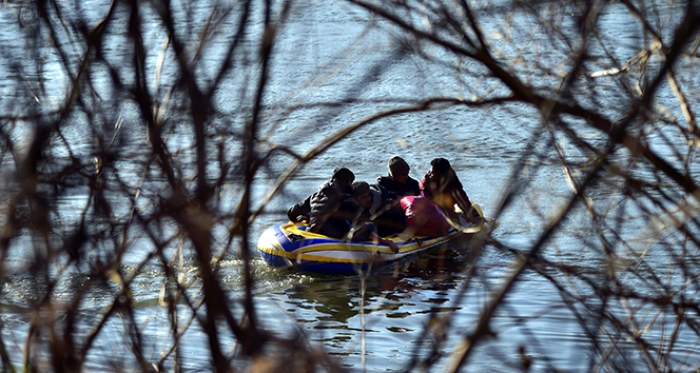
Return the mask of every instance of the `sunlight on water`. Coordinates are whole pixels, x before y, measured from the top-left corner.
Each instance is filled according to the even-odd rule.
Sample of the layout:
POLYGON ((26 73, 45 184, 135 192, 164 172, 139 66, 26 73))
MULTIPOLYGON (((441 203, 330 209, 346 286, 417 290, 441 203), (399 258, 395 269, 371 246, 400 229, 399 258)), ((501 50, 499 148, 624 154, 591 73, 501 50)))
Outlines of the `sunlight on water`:
MULTIPOLYGON (((509 103, 484 109, 465 105, 393 116, 360 127, 304 165, 270 201, 265 199, 279 176, 295 159, 287 153, 272 158, 253 184, 251 210, 265 208, 252 224, 249 251, 255 305, 261 327, 273 335, 289 337, 302 332, 353 371, 400 371, 414 359, 436 354, 435 371, 441 371, 463 350, 464 338, 474 331, 486 305, 495 300, 527 253, 571 200, 579 174, 565 170, 558 158, 545 151, 554 144, 536 141, 542 118, 539 109, 509 103), (399 154, 411 164, 411 176, 420 180, 434 157, 449 157, 470 198, 490 216, 508 192, 522 187, 500 217, 493 235, 501 246, 488 243, 481 252, 472 253, 465 243, 453 245, 444 253, 433 251, 366 276, 326 276, 296 273, 269 267, 256 255, 255 240, 269 226, 286 222, 286 209, 315 191, 338 166, 350 167, 358 180, 372 182, 387 172, 387 159, 399 154), (441 339, 438 321, 449 320, 454 332, 441 339)), ((590 211, 578 206, 547 240, 533 262, 550 264, 545 271, 535 264, 525 268, 492 319, 486 338, 476 347, 469 367, 476 371, 503 371, 504 367, 521 367, 523 359, 535 361, 532 371, 595 370, 590 338, 612 341, 634 361, 642 360, 636 340, 640 335, 662 341, 681 318, 698 318, 697 311, 679 314, 672 305, 641 305, 613 298, 605 311, 638 326, 638 335, 618 335, 609 324, 590 324, 579 315, 597 315, 600 299, 589 295, 608 286, 649 297, 652 288, 679 288, 668 300, 691 302, 699 291, 676 264, 678 257, 690 265, 700 264, 696 250, 675 230, 696 218, 699 206, 691 199, 672 213, 648 219, 645 209, 655 212, 656 204, 624 206, 623 228, 589 220, 590 211), (613 231, 626 238, 622 251, 608 252, 613 231), (611 277, 611 284, 597 284, 598 279, 611 277)), ((69 232, 39 238, 27 229, 8 239, 18 250, 3 251, 0 306, 2 332, 14 363, 19 367, 33 317, 56 317, 59 323, 75 294, 81 295, 76 335, 87 336, 109 309, 119 315, 108 320, 89 353, 87 371, 127 370, 135 365, 125 329, 135 323, 146 352, 156 357, 172 354, 173 335, 181 331, 184 372, 210 369, 208 338, 196 316, 204 310, 200 263, 185 244, 175 221, 164 218, 144 223, 145 228, 122 231, 91 215, 106 239, 80 263, 67 265, 69 253, 48 250, 71 240, 69 232), (90 262, 105 265, 118 252, 121 265, 106 269, 104 279, 81 275, 90 262), (35 315, 33 310, 51 285, 52 315, 35 315), (39 259, 51 259, 50 274, 39 273, 31 264, 39 259), (171 315, 167 300, 176 290, 182 291, 171 315), (119 307, 129 300, 133 315, 119 307), (172 313, 179 329, 172 332, 172 313), (131 292, 123 294, 126 281, 131 292)), ((500 93, 505 86, 490 87, 482 71, 438 48, 421 51, 435 60, 424 60, 400 47, 359 10, 346 4, 302 2, 279 36, 263 106, 268 105, 258 130, 268 146, 282 145, 302 156, 316 149, 328 137, 377 113, 426 97, 452 96, 466 100, 485 91, 500 93), (324 104, 347 99, 342 109, 324 104), (455 68, 466 76, 455 79, 455 68)), ((113 171, 121 184, 139 193, 112 195, 115 220, 132 218, 134 208, 146 218, 175 193, 155 166, 144 169, 136 160, 147 162, 150 149, 136 104, 118 101, 121 122, 105 124, 113 134, 133 130, 113 171), (153 177, 152 191, 139 189, 146 175, 153 177)), ((240 237, 231 240, 231 223, 212 222, 212 264, 232 312, 241 317, 246 277, 240 237)), ((501 29, 503 18, 484 13, 484 26, 501 52, 519 61, 535 61, 562 74, 562 56, 549 54, 544 32, 521 34, 519 28, 533 21, 526 16, 513 20, 513 29, 501 29)), ((62 127, 51 156, 68 163, 86 175, 95 175, 93 118, 78 116, 62 127)), ((639 33, 634 20, 617 1, 596 21, 616 32, 612 50, 591 42, 591 58, 607 52, 624 61, 638 53, 639 33)), ((146 43, 154 48, 145 55, 149 87, 154 92, 158 57, 166 61, 158 75, 163 85, 181 78, 173 51, 159 54, 167 39, 153 11, 143 14, 146 43)), ((245 93, 254 79, 237 80, 227 76, 222 78, 228 91, 212 93, 220 111, 212 128, 237 130, 251 119, 235 113, 250 104, 245 93)), ((54 52, 42 59, 43 77, 23 76, 21 82, 45 79, 48 91, 36 111, 56 111, 70 81, 54 52)), ((200 177, 189 160, 197 145, 192 127, 177 127, 164 135, 166 147, 181 168, 173 172, 188 182, 200 177)), ((49 219, 73 228, 96 199, 86 182, 56 202, 60 212, 49 219)), ((236 33, 237 23, 226 18, 207 53, 193 66, 202 85, 218 77, 211 75, 228 49, 228 35, 236 33)), ((27 57, 17 39, 17 17, 24 16, 17 1, 0 4, 2 52, 15 60, 27 57)), ((229 171, 215 191, 218 211, 233 215, 243 193, 239 171, 229 171)), ((582 197, 585 206, 613 214, 630 191, 602 187, 582 197)), ((649 137, 655 151, 671 159, 670 165, 682 169, 674 147, 680 136, 662 131, 649 137)), ((13 150, 22 160, 34 132, 20 119, 7 129, 7 137, 17 142, 13 150)), ((1 58, 0 97, 14 100, 31 94, 4 83, 21 69, 1 58)), ((687 365, 700 364, 695 333, 680 329, 674 347, 687 357, 687 365)), ((131 58, 116 30, 103 58, 115 66, 131 58)), ((180 18, 209 17, 210 1, 174 4, 180 18)), ((596 95, 615 113, 617 80, 595 84, 596 95)), ((94 90, 106 99, 113 95, 108 68, 97 66, 94 90)), ((580 138, 602 148, 610 138, 581 121, 580 138)), ((588 162, 578 144, 553 140, 567 159, 588 162)), ((88 1, 85 10, 91 23, 102 17, 107 4, 88 1)), ((696 83, 694 57, 688 56, 679 79, 696 83)), ((222 144, 220 157, 240 158, 240 144, 222 144)), ((659 102, 671 108, 668 116, 683 117, 670 93, 659 102)), ((212 180, 222 176, 212 155, 204 173, 212 180)), ((7 179, 0 189, 3 202, 19 187, 7 179)), ((224 332, 221 339, 227 353, 235 350, 236 338, 224 332)), ((661 184, 653 175, 637 170, 639 183, 661 184)), ((202 24, 191 30, 174 30, 185 40, 201 32, 202 24)), ((561 75, 543 75, 538 84, 561 83, 561 75)), ((15 167, 9 156, 0 161, 14 176, 15 167)), ((668 39, 677 20, 671 19, 662 36, 668 39)), ((263 31, 259 13, 250 21, 263 31)), ((620 178, 619 172, 606 171, 610 181, 620 178)), ((576 26, 574 18, 563 18, 562 24, 576 26)), ((4 222, 7 207, 1 206, 0 223, 4 222)), ((190 120, 173 114, 171 122, 190 120)), ((524 79, 533 79, 532 72, 522 71, 524 79)), ((18 113, 24 116, 27 108, 13 107, 18 113)), ((633 157, 622 150, 615 157, 633 157)), ((237 55, 236 64, 250 63, 237 55)), ((518 62, 514 69, 532 65, 518 62)), ((581 105, 598 105, 583 99, 581 105)), ((128 77, 121 84, 134 84, 128 77)))

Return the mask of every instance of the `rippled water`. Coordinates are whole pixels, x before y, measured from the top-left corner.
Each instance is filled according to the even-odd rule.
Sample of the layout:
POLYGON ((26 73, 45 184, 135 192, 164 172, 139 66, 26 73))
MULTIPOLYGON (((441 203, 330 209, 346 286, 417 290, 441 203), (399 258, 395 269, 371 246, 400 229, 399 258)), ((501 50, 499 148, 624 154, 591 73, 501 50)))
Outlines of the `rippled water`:
MULTIPOLYGON (((391 268, 365 279, 358 276, 341 277, 294 274, 269 268, 255 259, 256 302, 263 327, 275 333, 292 334, 299 329, 353 370, 400 371, 415 356, 427 355, 434 344, 423 333, 431 317, 449 315, 456 330, 448 336, 447 355, 462 335, 473 329, 484 301, 511 271, 512 257, 488 245, 478 257, 478 270, 470 278, 461 260, 469 250, 464 244, 453 244, 445 255, 434 252, 405 263, 396 276, 391 268), (460 290, 467 280, 470 287, 463 298, 460 290)), ((469 97, 469 89, 485 89, 476 82, 456 83, 450 66, 433 65, 401 51, 366 14, 346 4, 299 2, 278 43, 267 100, 272 107, 262 135, 299 153, 307 152, 331 134, 381 109, 381 105, 348 104, 341 113, 311 105, 288 113, 283 107, 338 98, 360 98, 369 100, 410 99, 460 92, 469 97)), ((286 209, 315 190, 338 165, 352 168, 358 180, 372 181, 386 172, 386 159, 398 153, 412 165, 412 175, 417 178, 427 171, 430 159, 440 156, 450 159, 471 199, 482 206, 487 216, 498 208, 499 198, 509 187, 511 174, 540 118, 532 109, 515 106, 483 111, 460 107, 447 110, 389 117, 356 131, 306 165, 278 196, 268 203, 265 214, 255 221, 252 242, 267 226, 284 222, 286 209)), ((500 371, 509 364, 517 365, 522 356, 519 346, 526 346, 525 354, 536 360, 533 370, 586 370, 590 365, 589 337, 580 327, 573 312, 562 301, 559 291, 543 277, 527 271, 493 319, 492 330, 499 336, 478 347, 469 365, 476 371, 500 371)), ((571 194, 559 164, 552 162, 528 174, 533 186, 527 199, 521 199, 502 216, 494 237, 517 249, 529 246, 541 230, 542 217, 554 212, 571 194)), ((167 311, 159 306, 162 272, 144 267, 135 287, 137 318, 142 321, 144 342, 156 356, 167 344, 167 311)), ((33 278, 20 275, 2 290, 3 336, 22 341, 28 331, 26 297, 32 297, 33 278)), ((579 210, 566 222, 563 230, 550 241, 560 261, 578 261, 603 264, 602 258, 580 249, 581 237, 595 237, 593 230, 579 224, 586 213, 579 210)), ((115 320, 98 339, 91 353, 92 369, 99 370, 103 361, 116 356, 131 356, 126 345, 114 344, 123 327, 115 320)), ((624 60, 634 55, 637 33, 627 29, 629 19, 613 5, 600 21, 620 33, 619 49, 611 52, 624 60)), ((210 361, 205 336, 198 326, 193 326, 184 343, 185 369, 196 370, 210 361)), ((19 8, 8 2, 0 10, 0 32, 4 55, 21 54, 10 38, 19 8)), ((240 261, 229 255, 221 263, 222 282, 234 299, 240 296, 240 261)), ((256 200, 266 195, 277 174, 290 164, 282 156, 269 175, 262 175, 255 187, 256 200)), ((92 306, 81 310, 89 325, 111 300, 102 298, 99 287, 92 291, 92 306)), ((232 111, 242 106, 237 95, 217 94, 217 104, 232 111)), ((168 140, 181 150, 191 145, 191 134, 177 132, 168 140)), ((543 58, 543 63, 556 65, 556 56, 543 56, 544 49, 525 50, 522 58, 543 58)), ((63 79, 59 68, 49 64, 47 77, 58 87, 63 79)), ((186 258, 180 270, 185 279, 197 276, 195 266, 186 258)), ((76 273, 63 291, 67 296, 75 284, 87 284, 89 280, 76 273)), ((225 210, 235 204, 236 190, 228 190, 220 208, 225 210)), ((81 195, 63 200, 67 212, 83 204, 81 195)), ((207 16, 207 2, 197 2, 192 17, 207 16)), ((583 130, 591 142, 604 142, 607 137, 592 130, 583 130)), ((153 31, 148 42, 157 49, 165 37, 153 31)), ((606 96, 606 86, 600 86, 600 99, 614 107, 615 97, 606 96)), ((204 58, 203 71, 222 57, 214 53, 204 58)), ((78 123, 66 136, 89 136, 78 123)), ((677 348, 694 351, 694 340, 680 340, 677 348)), ((133 252, 126 262, 135 268, 143 258, 133 252)), ((0 79, 3 98, 21 94, 8 91, 0 79)), ((115 42, 112 59, 120 60, 120 46, 115 42)), ((233 32, 235 24, 225 22, 221 32, 233 32)), ((24 256, 5 258, 21 267, 24 256)), ((590 196, 595 201, 608 202, 608 196, 590 196)), ((444 368, 450 359, 443 359, 436 368, 444 368)), ((564 144, 563 149, 574 152, 572 144, 564 144)), ((20 345, 8 347, 14 352, 21 352, 20 345)), ((101 13, 99 7, 93 10, 96 20, 101 13)), ((629 343, 629 355, 638 355, 629 343)), ((190 316, 183 306, 183 320, 190 316)), ((233 86, 234 93, 246 87, 233 86)), ((235 342, 225 335, 224 343, 235 342)), ((154 56, 147 63, 155 67, 154 56)), ((128 164, 121 171, 129 174, 128 164)))

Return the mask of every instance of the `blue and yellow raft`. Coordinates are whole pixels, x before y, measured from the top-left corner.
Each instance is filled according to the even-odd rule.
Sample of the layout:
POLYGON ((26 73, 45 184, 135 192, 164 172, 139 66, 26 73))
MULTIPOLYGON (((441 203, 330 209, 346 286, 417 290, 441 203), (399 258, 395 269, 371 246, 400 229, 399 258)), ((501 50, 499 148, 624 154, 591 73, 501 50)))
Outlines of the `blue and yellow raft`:
POLYGON ((385 238, 395 242, 400 250, 396 253, 392 252, 388 245, 367 242, 345 241, 306 231, 306 226, 289 223, 273 226, 265 230, 258 240, 257 247, 261 258, 270 265, 295 271, 325 274, 345 274, 360 273, 396 262, 404 258, 433 248, 465 234, 478 232, 480 229, 473 229, 466 233, 461 230, 452 229, 445 235, 437 238, 421 237, 413 237, 406 239, 399 237, 385 238))

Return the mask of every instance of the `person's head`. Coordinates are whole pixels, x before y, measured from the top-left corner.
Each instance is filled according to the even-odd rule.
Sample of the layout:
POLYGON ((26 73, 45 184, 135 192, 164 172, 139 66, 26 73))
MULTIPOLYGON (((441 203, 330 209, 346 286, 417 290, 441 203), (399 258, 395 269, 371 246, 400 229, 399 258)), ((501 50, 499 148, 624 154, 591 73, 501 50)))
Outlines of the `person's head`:
POLYGON ((452 169, 450 164, 448 160, 444 158, 434 158, 430 163, 431 167, 430 172, 434 177, 441 179, 448 178, 452 169))
POLYGON ((398 156, 394 156, 389 159, 388 165, 389 175, 400 184, 404 184, 408 179, 410 167, 406 161, 402 158, 398 156))
POLYGON ((370 187, 368 183, 364 181, 359 181, 352 184, 353 194, 359 206, 365 208, 369 207, 372 203, 372 196, 370 191, 370 187))
POLYGON ((348 185, 352 184, 355 178, 353 172, 346 168, 342 167, 343 168, 336 168, 333 172, 332 178, 333 180, 337 180, 348 185))

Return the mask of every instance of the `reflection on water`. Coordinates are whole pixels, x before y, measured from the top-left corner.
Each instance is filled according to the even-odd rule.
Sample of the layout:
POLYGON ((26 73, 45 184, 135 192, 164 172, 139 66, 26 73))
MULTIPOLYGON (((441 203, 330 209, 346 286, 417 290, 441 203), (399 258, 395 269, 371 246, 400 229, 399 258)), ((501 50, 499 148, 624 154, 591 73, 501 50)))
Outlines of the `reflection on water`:
MULTIPOLYGON (((493 300, 516 264, 573 195, 557 156, 546 139, 532 147, 540 159, 519 162, 541 117, 538 108, 517 104, 492 107, 463 106, 385 118, 351 134, 305 166, 273 201, 263 201, 269 187, 294 159, 286 154, 272 158, 253 186, 254 207, 266 202, 266 212, 253 223, 251 242, 269 225, 280 223, 287 207, 311 193, 337 166, 349 166, 360 180, 372 181, 385 173, 385 161, 398 153, 410 162, 412 175, 419 178, 436 155, 450 158, 471 198, 488 212, 495 211, 502 192, 520 184, 530 186, 513 199, 493 236, 500 241, 472 254, 464 243, 455 243, 365 276, 314 276, 275 270, 254 259, 255 295, 262 327, 287 336, 301 330, 352 368, 365 364, 369 371, 399 371, 414 358, 447 357, 474 328, 486 301, 493 300), (454 331, 442 341, 436 321, 449 318, 454 331), (519 177, 511 181, 515 163, 519 177)), ((180 285, 186 296, 177 301, 177 323, 190 326, 183 335, 184 367, 193 371, 209 365, 207 339, 195 316, 202 298, 196 259, 181 252, 176 223, 149 220, 172 191, 154 163, 138 106, 112 91, 112 76, 101 66, 91 70, 91 87, 102 97, 98 110, 105 121, 79 116, 66 121, 51 148, 52 160, 93 176, 96 126, 108 126, 117 140, 112 179, 112 212, 117 220, 131 216, 133 207, 141 213, 144 226, 126 231, 100 220, 101 239, 76 267, 62 267, 71 253, 45 253, 41 239, 22 229, 11 237, 13 250, 3 251, 4 275, 0 281, 0 316, 4 340, 19 362, 32 317, 56 317, 60 328, 63 307, 80 293, 77 335, 86 336, 113 305, 119 316, 109 320, 104 332, 95 337, 89 368, 98 371, 107 366, 132 367, 126 324, 135 323, 151 355, 167 354, 172 340, 170 315, 161 302, 166 289, 180 285), (120 266, 106 271, 110 276, 91 278, 79 274, 90 265, 103 265, 118 254, 120 266), (131 281, 134 315, 118 308, 124 279, 131 281), (56 304, 56 315, 36 315, 32 312, 45 294, 56 304), (48 276, 31 268, 35 258, 53 258, 48 276), (121 133, 110 114, 120 118, 121 133)), ((484 371, 521 366, 524 355, 534 360, 533 370, 594 370, 592 340, 613 341, 623 352, 615 358, 641 361, 638 339, 646 336, 664 346, 668 331, 678 327, 678 338, 670 348, 679 350, 689 366, 698 363, 695 333, 676 321, 698 318, 693 301, 697 298, 697 244, 683 235, 665 231, 644 210, 673 198, 661 193, 652 196, 650 206, 625 204, 629 193, 613 185, 621 176, 610 173, 605 184, 585 196, 588 208, 606 212, 600 221, 592 221, 586 207, 573 211, 522 275, 493 318, 485 345, 478 346, 472 366, 484 371), (637 330, 629 336, 600 320, 612 315, 637 330), (607 299, 612 288, 625 296, 607 299), (688 303, 689 309, 680 314, 677 305, 688 303), (652 298, 667 292, 670 298, 652 298)), ((301 155, 312 150, 323 139, 350 124, 414 98, 453 96, 459 99, 504 90, 470 62, 448 58, 443 49, 429 50, 427 60, 400 47, 362 11, 341 2, 301 2, 280 34, 264 101, 266 112, 259 131, 267 136, 260 147, 284 146, 301 155), (325 104, 349 100, 341 109, 326 110, 325 104)), ((0 97, 21 101, 30 95, 26 88, 47 80, 47 96, 27 101, 43 103, 36 111, 55 110, 69 80, 55 53, 42 55, 41 78, 16 66, 26 57, 17 17, 30 26, 35 20, 20 1, 0 4, 0 71, 9 72, 0 79, 0 97)), ((482 4, 482 22, 500 51, 515 58, 514 70, 533 67, 527 61, 536 60, 537 87, 553 81, 560 83, 564 58, 546 30, 532 32, 530 14, 509 18, 482 4)), ((222 89, 214 93, 217 111, 211 125, 212 149, 206 172, 218 178, 217 162, 236 164, 241 145, 226 138, 243 130, 253 78, 223 77, 222 89)), ((639 53, 639 43, 646 38, 623 2, 609 2, 598 22, 613 31, 590 44, 591 60, 607 60, 606 52, 622 62, 639 53)), ((244 278, 235 243, 227 247, 230 225, 222 221, 214 230, 217 275, 231 300, 230 308, 240 313, 244 278)), ((63 180, 72 192, 55 201, 57 213, 49 217, 67 230, 45 240, 70 243, 71 228, 85 216, 93 222, 88 176, 63 180)), ((183 180, 195 180, 193 126, 172 124, 189 120, 174 112, 165 125, 164 141, 183 180)), ((237 27, 235 19, 224 18, 194 70, 203 86, 211 80, 237 27)), ((617 119, 624 110, 628 83, 614 79, 595 82, 591 96, 580 100, 617 119)), ((147 84, 152 91, 160 47, 167 39, 152 8, 144 8, 147 84)), ((672 132, 674 120, 646 139, 674 166, 683 167, 675 142, 687 145, 686 133, 672 132)), ((116 67, 134 59, 120 33, 126 15, 120 7, 102 57, 116 67)), ((236 209, 241 193, 239 173, 223 174, 215 206, 225 215, 236 209)), ((188 19, 207 19, 213 2, 175 2, 176 15, 188 19)), ((573 120, 583 140, 593 147, 605 147, 607 134, 573 120)), ((580 30, 568 8, 546 0, 552 21, 580 30)), ((175 57, 168 48, 159 84, 165 86, 181 79, 175 57)), ((89 28, 104 16, 108 3, 82 3, 89 28)), ((21 149, 31 135, 21 120, 4 127, 21 149)), ((697 81, 695 57, 687 56, 680 63, 679 80, 697 81)), ((587 162, 587 157, 575 143, 556 141, 568 160, 587 162)), ((205 24, 196 22, 175 32, 185 40, 199 40, 205 24)), ((641 184, 664 185, 649 169, 630 172, 641 184)), ((682 117, 671 91, 665 91, 658 101, 673 115, 682 117)), ((3 176, 15 176, 12 152, 3 148, 3 176)), ((681 17, 663 17, 669 21, 661 35, 667 39, 681 17)), ((85 46, 75 34, 67 48, 80 53, 85 46)), ((674 16, 674 1, 652 4, 674 16)), ((2 183, 3 201, 20 186, 2 183)), ((250 35, 242 42, 252 56, 259 52, 249 44, 257 35, 250 35)), ((256 13, 253 34, 263 32, 261 15, 256 13)), ((221 336, 223 345, 236 345, 230 334, 221 336)), ((246 66, 249 56, 235 56, 234 62, 246 66)), ((120 84, 131 86, 133 77, 118 77, 120 84)), ((64 9, 69 22, 76 9, 64 9)), ((633 157, 623 152, 611 161, 633 157)), ((666 226, 676 229, 673 215, 666 226)), ((685 228, 695 236, 697 226, 685 228)))
POLYGON ((312 339, 327 346, 335 356, 343 359, 345 366, 355 366, 363 356, 358 349, 364 339, 368 353, 374 358, 390 358, 397 367, 408 362, 413 355, 430 351, 430 346, 424 345, 423 334, 429 319, 438 315, 463 311, 463 306, 453 304, 451 297, 455 294, 457 286, 464 280, 462 272, 469 263, 464 260, 470 253, 463 242, 436 249, 418 257, 414 257, 368 276, 307 276, 284 271, 290 278, 300 278, 299 282, 272 297, 265 295, 259 297, 262 304, 274 303, 276 308, 284 311, 287 317, 305 328, 312 339))

